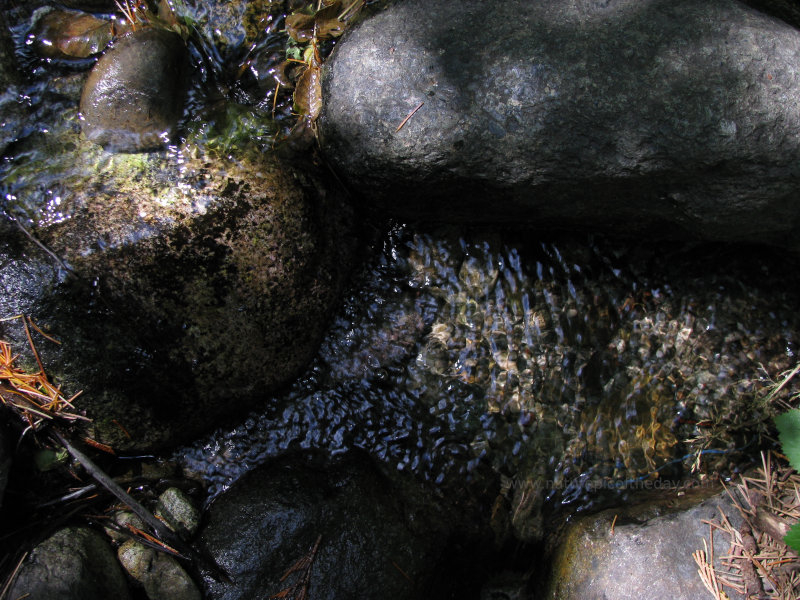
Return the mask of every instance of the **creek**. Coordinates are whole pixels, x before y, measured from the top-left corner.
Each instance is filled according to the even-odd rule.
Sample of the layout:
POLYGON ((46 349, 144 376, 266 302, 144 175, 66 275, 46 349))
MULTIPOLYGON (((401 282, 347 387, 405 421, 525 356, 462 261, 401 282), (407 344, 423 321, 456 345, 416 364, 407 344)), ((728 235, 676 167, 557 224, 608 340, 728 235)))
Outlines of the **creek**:
MULTIPOLYGON (((619 239, 565 232, 560 234, 402 224, 364 210, 362 227, 368 233, 361 264, 317 354, 305 373, 284 391, 261 399, 261 408, 235 424, 175 450, 171 457, 206 482, 211 500, 250 469, 294 449, 316 449, 334 455, 358 448, 378 460, 387 472, 407 472, 447 493, 509 496, 515 526, 523 537, 536 537, 543 513, 569 514, 621 501, 659 481, 681 486, 729 476, 751 460, 764 445, 763 406, 756 401, 774 380, 798 361, 798 261, 777 249, 619 239)), ((25 101, 32 108, 33 120, 5 152, 2 170, 5 210, 40 226, 68 218, 70 176, 78 169, 93 169, 97 160, 114 160, 100 154, 74 160, 78 96, 83 74, 55 61, 38 61, 21 49, 32 78, 25 101)), ((244 137, 269 150, 278 126, 263 123, 272 106, 263 97, 265 82, 229 75, 251 41, 230 31, 205 48, 192 48, 198 71, 184 123, 188 144, 141 160, 165 162, 180 183, 184 153, 214 144, 233 154, 244 137)), ((253 65, 263 58, 263 73, 286 44, 271 24, 251 48, 253 65)), ((216 19, 197 8, 195 19, 216 19)), ((26 24, 14 29, 18 39, 26 24)))
POLYGON ((538 235, 443 229, 428 231, 398 224, 379 231, 366 262, 310 369, 285 394, 268 399, 265 410, 253 413, 237 427, 224 429, 175 453, 188 469, 203 473, 213 497, 249 469, 290 449, 321 449, 334 455, 355 447, 364 449, 392 470, 409 471, 447 491, 485 490, 488 478, 538 490, 546 511, 571 512, 622 500, 639 489, 704 481, 713 473, 727 477, 760 448, 756 394, 796 360, 798 322, 793 285, 774 285, 790 272, 792 260, 768 249, 615 241, 599 237, 562 235, 552 240, 538 235))

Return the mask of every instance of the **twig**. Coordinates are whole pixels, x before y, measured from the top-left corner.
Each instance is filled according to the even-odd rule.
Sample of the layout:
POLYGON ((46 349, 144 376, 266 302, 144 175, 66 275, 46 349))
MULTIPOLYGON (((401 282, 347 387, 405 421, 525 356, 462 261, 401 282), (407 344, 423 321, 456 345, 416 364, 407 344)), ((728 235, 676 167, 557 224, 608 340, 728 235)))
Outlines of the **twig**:
POLYGON ((302 575, 296 582, 271 596, 270 599, 278 599, 289 598, 292 600, 306 600, 313 562, 319 547, 322 537, 320 534, 314 544, 308 552, 294 563, 284 574, 279 581, 284 582, 292 573, 303 571, 302 575))
POLYGON ((160 521, 126 492, 112 478, 107 475, 84 454, 72 445, 59 431, 54 429, 52 433, 61 445, 81 464, 91 477, 126 505, 161 537, 170 541, 176 536, 164 523, 160 521))
POLYGON ((72 445, 56 428, 52 430, 53 435, 99 484, 125 504, 151 528, 164 541, 183 555, 190 557, 209 570, 215 579, 230 582, 230 577, 227 572, 214 562, 212 558, 203 555, 186 542, 178 533, 174 532, 164 523, 158 519, 121 488, 119 484, 107 475, 84 454, 72 445))
POLYGON ((406 580, 413 583, 413 581, 409 575, 393 560, 391 560, 391 561, 393 565, 400 573, 406 580))
POLYGON ((26 550, 21 557, 13 570, 6 580, 5 584, 0 592, 0 600, 4 600, 20 569, 25 559, 29 553, 26 550))
POLYGON ((11 216, 11 219, 24 235, 25 235, 35 244, 39 247, 47 254, 55 260, 67 271, 71 273, 74 273, 73 269, 60 257, 32 234, 21 224, 17 218, 11 216))
POLYGON ((416 112, 424 105, 424 101, 418 104, 415 108, 411 110, 408 114, 398 126, 395 131, 395 133, 399 132, 403 127, 416 112))

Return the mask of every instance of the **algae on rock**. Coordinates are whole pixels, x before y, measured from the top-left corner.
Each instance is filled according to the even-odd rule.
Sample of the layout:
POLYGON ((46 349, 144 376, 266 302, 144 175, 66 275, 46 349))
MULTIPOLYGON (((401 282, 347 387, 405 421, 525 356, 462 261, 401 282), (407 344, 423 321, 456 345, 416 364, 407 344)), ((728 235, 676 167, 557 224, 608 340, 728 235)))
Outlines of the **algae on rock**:
MULTIPOLYGON (((118 448, 153 448, 183 440, 246 408, 298 374, 314 354, 331 309, 347 277, 355 240, 348 205, 314 176, 252 147, 241 148, 237 158, 213 153, 189 141, 178 151, 136 155, 111 155, 79 138, 73 109, 58 116, 54 133, 24 140, 34 151, 45 141, 52 172, 47 178, 49 195, 40 195, 41 173, 22 161, 6 170, 14 198, 5 211, 39 243, 35 244, 6 222, 0 274, 6 293, 0 305, 4 316, 25 312, 64 342, 59 349, 45 342, 41 351, 66 387, 85 390, 79 406, 94 420, 93 436, 118 448)), ((13 338, 13 326, 4 327, 13 338)))

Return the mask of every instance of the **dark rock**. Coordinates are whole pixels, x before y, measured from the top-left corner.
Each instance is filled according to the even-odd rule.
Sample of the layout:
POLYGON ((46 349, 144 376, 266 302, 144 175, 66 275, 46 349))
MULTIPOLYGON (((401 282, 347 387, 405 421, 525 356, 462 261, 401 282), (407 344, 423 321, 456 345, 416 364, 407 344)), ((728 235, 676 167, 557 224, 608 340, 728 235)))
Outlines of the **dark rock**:
POLYGON ((27 116, 27 109, 21 101, 18 87, 21 79, 8 26, 7 18, 4 10, 0 10, 0 148, 0 154, 4 153, 9 144, 16 139, 24 125, 27 116))
POLYGON ((14 50, 5 11, 0 11, 0 85, 0 89, 7 90, 9 85, 18 81, 19 74, 16 67, 16 60, 14 56, 14 50))
POLYGON ((172 136, 182 112, 187 88, 189 64, 188 52, 182 39, 177 33, 154 27, 148 27, 125 35, 98 61, 89 76, 81 99, 80 108, 84 120, 83 129, 87 138, 111 151, 133 152, 158 148, 167 144, 172 136))
POLYGON ((3 495, 7 484, 11 461, 6 444, 5 436, 2 430, 0 430, 0 506, 2 506, 3 495))
POLYGON ((319 122, 325 153, 354 190, 406 217, 488 222, 523 222, 537 226, 611 230, 622 233, 766 242, 797 247, 800 142, 794 133, 800 125, 800 113, 794 109, 800 99, 800 32, 785 23, 734 0, 626 0, 565 2, 407 0, 359 24, 340 41, 324 70, 325 108, 319 122), (396 132, 405 117, 424 101, 420 109, 396 132))
POLYGON ((275 594, 290 585, 302 572, 282 583, 280 577, 322 537, 312 566, 308 597, 317 599, 350 598, 371 599, 432 597, 424 593, 434 571, 443 540, 440 534, 424 527, 419 517, 406 512, 400 494, 369 465, 352 461, 337 465, 312 464, 297 459, 283 459, 247 474, 212 505, 207 526, 201 530, 201 539, 218 563, 231 574, 234 584, 208 581, 208 597, 215 599, 253 598, 275 594))
MULTIPOLYGON (((35 335, 50 375, 72 393, 84 390, 77 407, 93 419, 90 435, 119 449, 152 449, 183 441, 246 410, 300 373, 316 352, 331 311, 348 276, 355 245, 351 215, 341 196, 320 191, 325 185, 274 158, 241 148, 237 161, 201 153, 175 164, 155 155, 120 154, 105 162, 98 147, 99 163, 86 175, 66 174, 56 190, 61 194, 58 217, 25 226, 36 244, 4 220, 0 224, 0 316, 26 313, 61 340, 60 347, 35 335)), ((27 345, 19 320, 0 324, 1 333, 22 353, 27 345)))
MULTIPOLYGON (((555 600, 621 600, 644 598, 655 600, 691 600, 706 597, 708 593, 698 573, 698 567, 692 555, 695 551, 704 550, 703 540, 710 544, 708 520, 719 519, 721 510, 735 529, 743 522, 740 513, 725 492, 698 504, 696 500, 687 502, 681 507, 665 509, 665 499, 643 506, 614 509, 578 519, 567 527, 554 559, 549 591, 543 598, 555 600)), ((716 529, 713 539, 714 567, 722 570, 722 560, 731 550, 729 537, 716 529)), ((744 598, 740 595, 731 595, 732 600, 744 598)))
POLYGON ((124 574, 108 542, 99 532, 86 528, 70 527, 62 529, 33 549, 23 563, 18 575, 8 594, 9 598, 25 598, 29 600, 106 600, 111 597, 117 600, 127 600, 129 594, 124 574))

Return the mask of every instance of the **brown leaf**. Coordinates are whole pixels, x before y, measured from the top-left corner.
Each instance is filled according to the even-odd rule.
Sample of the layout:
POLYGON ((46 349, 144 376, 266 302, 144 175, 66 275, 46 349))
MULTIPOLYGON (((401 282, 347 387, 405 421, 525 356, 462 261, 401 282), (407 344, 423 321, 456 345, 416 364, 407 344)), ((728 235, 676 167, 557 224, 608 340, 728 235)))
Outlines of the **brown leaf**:
POLYGON ((322 106, 321 68, 315 66, 310 66, 304 72, 297 81, 293 98, 295 111, 313 121, 319 116, 322 106))
POLYGON ((111 22, 88 14, 72 11, 56 10, 49 13, 37 22, 34 34, 36 48, 40 55, 59 58, 67 57, 76 58, 85 58, 101 52, 105 48, 112 38, 111 22))

